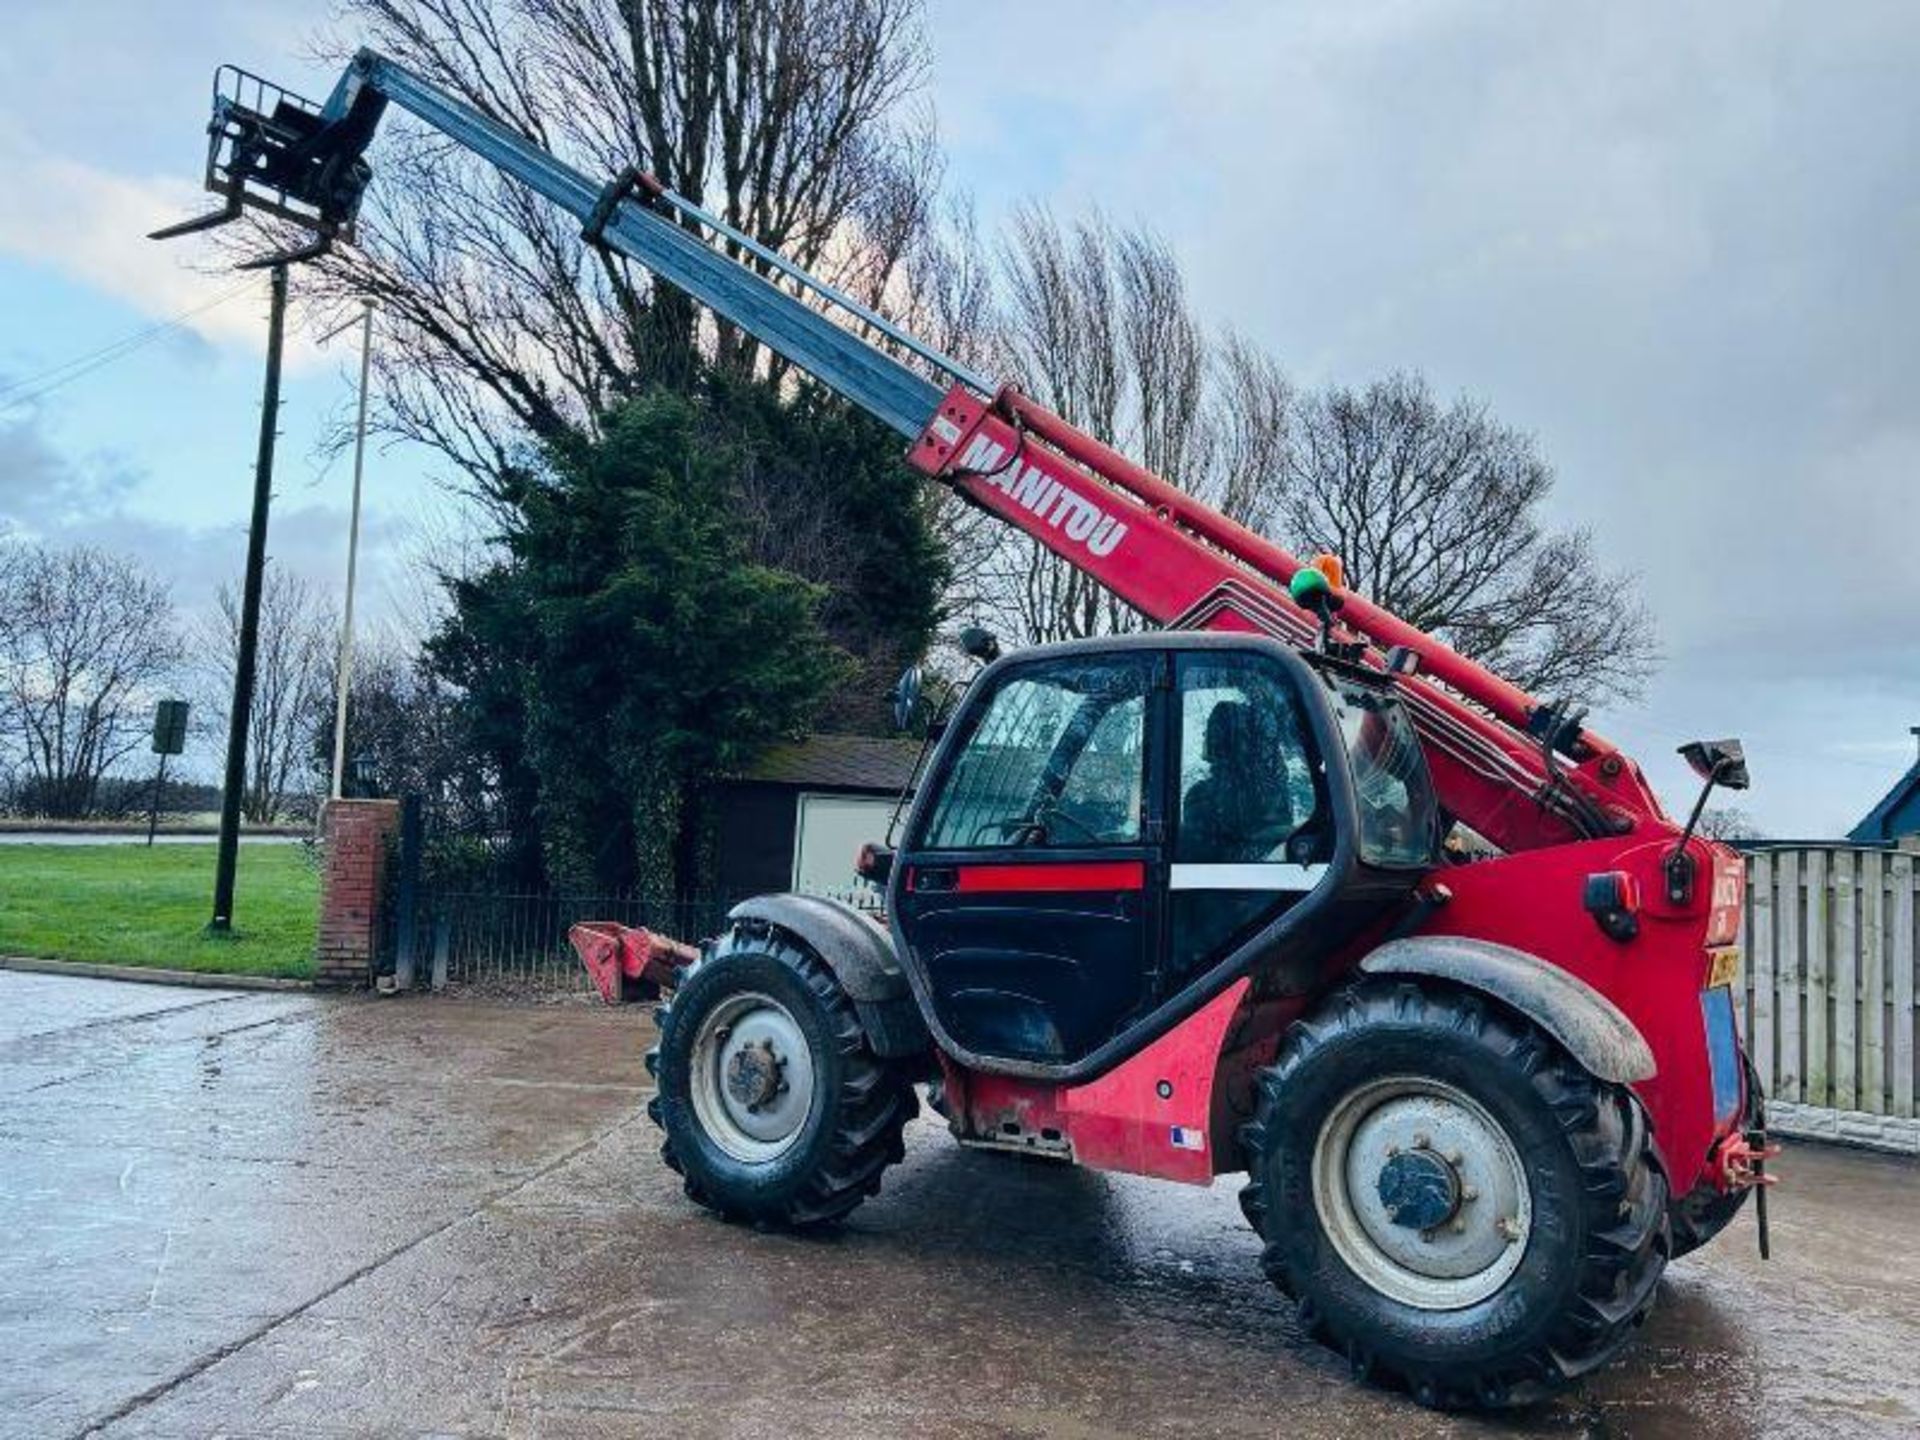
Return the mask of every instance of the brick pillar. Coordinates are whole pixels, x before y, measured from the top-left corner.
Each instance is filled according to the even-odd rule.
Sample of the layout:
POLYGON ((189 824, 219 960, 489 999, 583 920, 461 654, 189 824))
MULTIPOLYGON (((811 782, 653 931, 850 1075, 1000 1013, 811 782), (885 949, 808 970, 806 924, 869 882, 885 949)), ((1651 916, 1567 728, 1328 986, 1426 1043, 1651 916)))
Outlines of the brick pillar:
POLYGON ((329 800, 323 815, 324 858, 315 971, 315 984, 328 988, 366 988, 370 982, 388 842, 398 825, 399 803, 390 799, 329 800))

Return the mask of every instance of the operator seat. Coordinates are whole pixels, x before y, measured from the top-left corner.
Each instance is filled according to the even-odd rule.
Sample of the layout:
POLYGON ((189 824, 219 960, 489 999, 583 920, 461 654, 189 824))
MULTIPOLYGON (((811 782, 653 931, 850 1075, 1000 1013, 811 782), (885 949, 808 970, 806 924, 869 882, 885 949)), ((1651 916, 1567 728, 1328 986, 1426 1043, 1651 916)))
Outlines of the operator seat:
POLYGON ((1284 769, 1283 747, 1271 716, 1260 716, 1253 705, 1243 700, 1220 700, 1211 709, 1205 727, 1202 756, 1209 772, 1189 787, 1182 800, 1179 859, 1199 863, 1241 863, 1268 860, 1292 828, 1291 804, 1284 769))

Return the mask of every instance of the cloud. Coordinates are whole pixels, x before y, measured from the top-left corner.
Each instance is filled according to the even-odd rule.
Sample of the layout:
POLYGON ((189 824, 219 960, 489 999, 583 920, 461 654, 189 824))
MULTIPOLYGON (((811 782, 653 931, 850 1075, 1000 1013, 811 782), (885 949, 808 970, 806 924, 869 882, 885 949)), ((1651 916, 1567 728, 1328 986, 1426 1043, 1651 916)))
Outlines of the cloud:
MULTIPOLYGON (((126 302, 144 314, 160 318, 205 305, 236 285, 232 274, 209 274, 189 264, 191 248, 162 246, 145 238, 148 231, 206 207, 206 197, 184 178, 123 176, 45 150, 17 125, 0 120, 0 170, 8 174, 16 196, 32 196, 32 203, 12 203, 0 209, 0 249, 47 266, 126 302)), ((206 311, 184 323, 214 343, 259 345, 260 323, 244 304, 225 304, 206 311)))
MULTIPOLYGON (((188 613, 208 610, 220 584, 237 581, 245 566, 246 521, 197 525, 170 522, 136 508, 149 476, 133 462, 109 453, 78 457, 65 455, 46 438, 36 412, 0 424, 0 541, 91 546, 136 559, 171 587, 176 603, 188 613)), ((295 502, 282 492, 269 519, 269 562, 311 581, 322 594, 337 593, 343 576, 348 514, 343 506, 295 502)), ((376 615, 389 608, 388 592, 413 583, 405 576, 415 525, 391 514, 371 509, 362 513, 362 599, 376 615)))
MULTIPOLYGON (((209 344, 258 352, 264 349, 268 280, 264 273, 239 274, 221 264, 204 240, 152 241, 146 237, 151 230, 212 207, 212 198, 184 176, 127 175, 49 150, 16 123, 0 115, 0 167, 15 195, 33 198, 0 207, 0 252, 41 265, 123 302, 155 321, 180 317, 181 330, 209 344)), ((285 350, 287 368, 298 371, 322 362, 323 354, 298 325, 290 325, 285 350)))
POLYGON ((142 477, 135 469, 113 457, 104 455, 79 464, 57 451, 42 432, 37 411, 30 410, 0 421, 0 516, 17 527, 35 531, 56 530, 120 506, 137 487, 142 477))

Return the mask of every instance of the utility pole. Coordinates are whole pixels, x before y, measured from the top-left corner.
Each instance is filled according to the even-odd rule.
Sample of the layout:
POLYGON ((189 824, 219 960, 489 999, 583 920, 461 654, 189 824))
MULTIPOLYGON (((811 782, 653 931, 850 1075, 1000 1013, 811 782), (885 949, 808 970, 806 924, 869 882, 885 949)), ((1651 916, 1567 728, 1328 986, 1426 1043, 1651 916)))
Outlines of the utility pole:
POLYGON ((282 348, 288 285, 288 266, 283 262, 272 265, 270 315, 263 402, 230 723, 212 918, 209 930, 221 934, 231 930, 242 796, 246 777, 246 752, 253 690, 279 400, 282 348))
MULTIPOLYGON (((374 303, 370 298, 363 301, 360 368, 348 551, 338 667, 336 711, 332 763, 331 795, 334 800, 342 799, 349 698, 352 672, 353 616, 367 421, 371 344, 374 303)), ((330 339, 341 331, 335 330, 321 340, 330 339)))

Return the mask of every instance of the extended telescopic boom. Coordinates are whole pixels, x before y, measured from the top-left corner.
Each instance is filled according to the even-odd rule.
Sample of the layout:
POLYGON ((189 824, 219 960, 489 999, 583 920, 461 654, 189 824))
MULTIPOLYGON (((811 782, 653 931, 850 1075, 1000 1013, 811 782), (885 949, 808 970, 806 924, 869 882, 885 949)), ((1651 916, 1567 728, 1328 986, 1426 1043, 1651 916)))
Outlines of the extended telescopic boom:
MULTIPOLYGON (((1286 593, 1301 561, 1110 449, 1007 385, 999 387, 635 168, 598 183, 509 128, 387 58, 362 50, 321 108, 229 66, 217 73, 206 185, 226 200, 221 210, 156 233, 157 238, 223 225, 251 205, 314 231, 312 243, 264 261, 311 258, 350 233, 370 172, 363 155, 390 101, 580 219, 586 240, 624 255, 705 305, 909 440, 908 463, 1012 523, 1162 626, 1256 631, 1311 645, 1318 623, 1286 593)), ((1635 765, 1561 706, 1546 704, 1384 610, 1349 592, 1338 618, 1364 644, 1364 662, 1385 667, 1387 651, 1404 650, 1417 669, 1396 680, 1422 736, 1441 801, 1451 814, 1510 851, 1671 825, 1635 765)))

